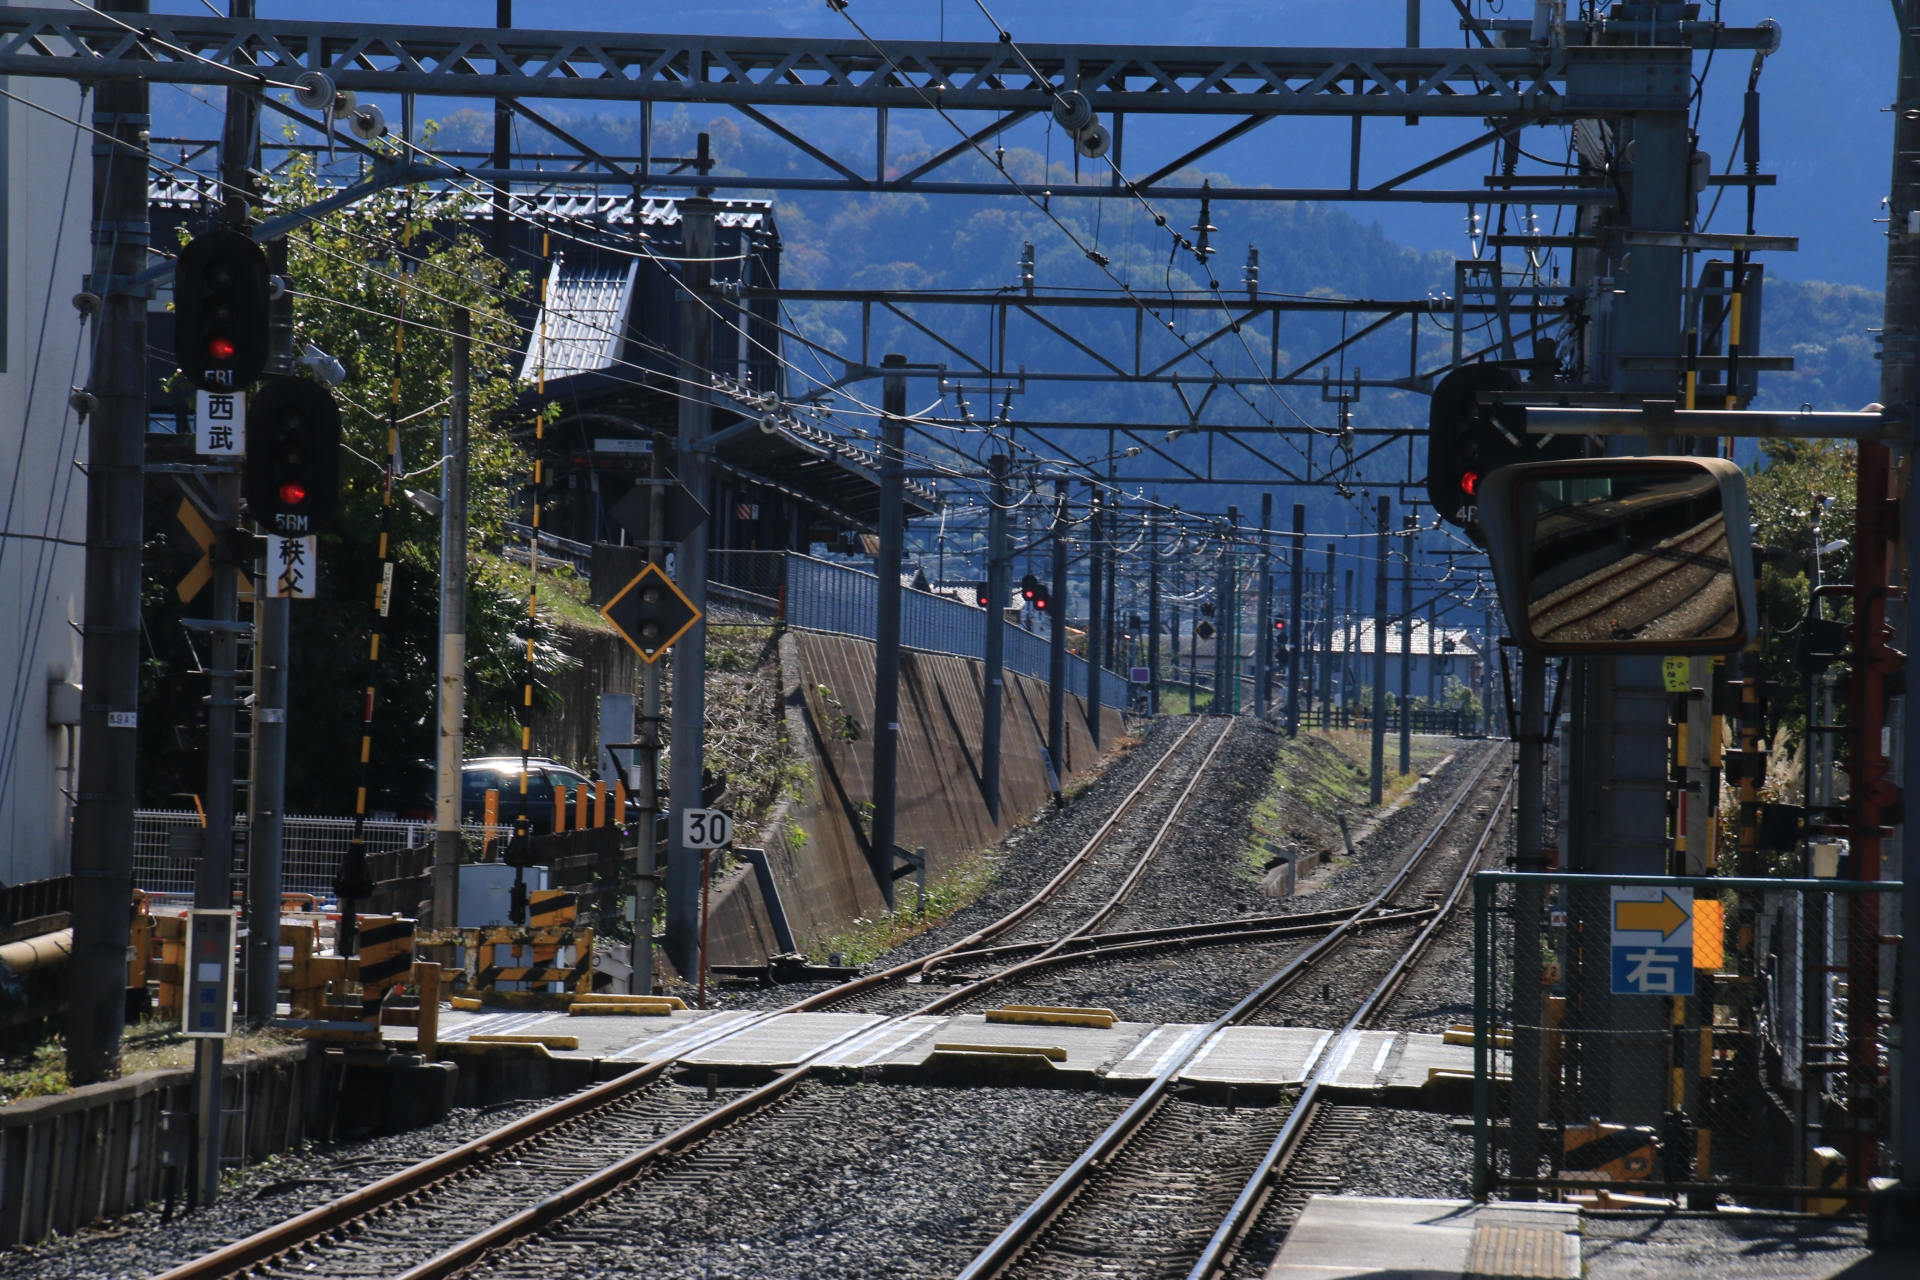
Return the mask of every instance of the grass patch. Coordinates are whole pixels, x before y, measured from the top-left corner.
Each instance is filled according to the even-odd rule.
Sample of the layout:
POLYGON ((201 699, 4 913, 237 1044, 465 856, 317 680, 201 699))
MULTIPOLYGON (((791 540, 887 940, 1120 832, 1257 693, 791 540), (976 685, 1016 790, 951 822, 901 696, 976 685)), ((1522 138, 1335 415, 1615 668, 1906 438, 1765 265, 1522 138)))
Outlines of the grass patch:
POLYGON ((1177 686, 1163 679, 1160 687, 1159 708, 1162 715, 1188 715, 1190 707, 1197 706, 1196 714, 1205 712, 1213 705, 1213 692, 1204 688, 1197 690, 1191 703, 1184 683, 1177 686))
MULTIPOLYGON (((1303 731, 1298 738, 1284 743, 1278 753, 1268 791, 1257 801, 1252 818, 1253 837, 1243 851, 1249 874, 1258 878, 1268 860, 1287 847, 1295 849, 1308 866, 1326 855, 1337 864, 1345 859, 1345 843, 1338 826, 1341 815, 1355 828, 1369 813, 1369 783, 1370 737, 1365 730, 1303 731)), ((1383 804, 1391 804, 1409 791, 1423 774, 1448 753, 1451 745, 1442 739, 1415 738, 1411 751, 1413 770, 1405 776, 1397 773, 1397 743, 1390 743, 1383 785, 1383 804)))
POLYGON ((979 898, 996 880, 1001 858, 981 853, 928 886, 925 915, 916 909, 914 883, 905 878, 895 886, 900 905, 895 911, 857 918, 845 930, 808 944, 808 955, 815 963, 824 963, 830 954, 839 953, 847 965, 867 964, 886 951, 923 932, 942 919, 979 898))
MULTIPOLYGON (((48 1032, 34 1047, 0 1062, 0 1105, 32 1098, 64 1094, 71 1088, 66 1071, 64 1036, 56 1032, 48 1032)), ((120 1071, 122 1077, 149 1070, 192 1067, 194 1058, 193 1044, 179 1033, 176 1021, 147 1019, 129 1026, 124 1036, 120 1071)), ((229 1062, 295 1041, 292 1035, 282 1030, 238 1028, 227 1042, 226 1058, 229 1062)))

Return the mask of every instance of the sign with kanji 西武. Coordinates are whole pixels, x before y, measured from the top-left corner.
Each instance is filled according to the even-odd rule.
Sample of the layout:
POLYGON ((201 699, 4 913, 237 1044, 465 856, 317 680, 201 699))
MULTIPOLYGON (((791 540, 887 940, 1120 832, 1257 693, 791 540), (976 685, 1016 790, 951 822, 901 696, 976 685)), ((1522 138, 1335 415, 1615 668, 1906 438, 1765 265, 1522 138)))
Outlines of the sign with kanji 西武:
POLYGON ((1611 990, 1615 994, 1692 995, 1694 990, 1694 902, 1691 888, 1656 886, 1615 886, 1610 889, 1611 990))
POLYGON ((245 455, 245 392, 200 390, 197 394, 195 426, 197 454, 203 455, 240 457, 245 455))
POLYGON ((274 598, 313 599, 317 597, 317 538, 313 536, 299 537, 271 536, 267 537, 269 595, 274 598))

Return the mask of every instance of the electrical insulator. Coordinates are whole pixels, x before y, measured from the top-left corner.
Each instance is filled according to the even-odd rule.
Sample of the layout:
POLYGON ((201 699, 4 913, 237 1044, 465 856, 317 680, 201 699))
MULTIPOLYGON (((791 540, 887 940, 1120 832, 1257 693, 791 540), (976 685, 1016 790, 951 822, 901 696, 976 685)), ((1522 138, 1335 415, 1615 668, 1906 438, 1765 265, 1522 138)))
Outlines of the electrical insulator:
POLYGON ((1025 242, 1019 264, 1019 282, 1024 292, 1031 296, 1034 292, 1034 276, 1035 258, 1034 247, 1031 242, 1025 242))

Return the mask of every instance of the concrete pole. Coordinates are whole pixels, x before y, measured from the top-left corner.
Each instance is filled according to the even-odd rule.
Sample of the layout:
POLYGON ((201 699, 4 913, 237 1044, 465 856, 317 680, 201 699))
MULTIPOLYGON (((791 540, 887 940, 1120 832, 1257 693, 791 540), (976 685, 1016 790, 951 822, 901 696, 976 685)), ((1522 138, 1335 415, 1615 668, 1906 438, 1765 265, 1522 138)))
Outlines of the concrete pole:
MULTIPOLYGON (((1540 931, 1545 897, 1538 883, 1517 886, 1515 912, 1515 961, 1513 969, 1513 1057, 1510 1119, 1514 1176, 1536 1177, 1540 1152, 1542 997, 1539 967, 1540 931)), ((1536 651, 1522 649, 1516 837, 1516 869, 1523 871, 1546 870, 1543 856, 1545 657, 1536 651)), ((1531 1188, 1515 1188, 1514 1198, 1528 1200, 1538 1198, 1531 1188)))
POLYGON ((1384 750, 1385 739, 1386 645, 1388 622, 1388 581, 1390 498, 1383 496, 1378 499, 1378 513, 1376 568, 1376 608, 1372 682, 1371 752, 1370 757, 1370 804, 1378 806, 1383 798, 1384 750))
POLYGON ((1148 713, 1155 715, 1159 714, 1161 604, 1160 591, 1160 560, 1159 556, 1157 518, 1155 510, 1149 507, 1146 518, 1146 534, 1149 578, 1146 664, 1149 670, 1148 701, 1148 713))
POLYGON ((1318 639, 1321 656, 1319 671, 1320 701, 1326 722, 1330 724, 1332 703, 1332 671, 1334 664, 1332 640, 1334 626, 1335 596, 1336 544, 1328 543, 1318 639))
MULTIPOLYGON (((201 909, 233 909, 233 846, 239 632, 238 591, 241 568, 255 557, 242 550, 240 467, 231 466, 214 477, 214 572, 210 587, 211 633, 208 639, 207 757, 202 850, 194 881, 194 907, 201 909)), ((219 1192, 222 1141, 224 1040, 209 1038, 195 1041, 195 1090, 196 1150, 188 1203, 200 1206, 214 1204, 219 1192)), ((258 107, 250 90, 234 84, 227 88, 220 168, 225 189, 223 222, 243 232, 249 227, 251 211, 245 192, 250 189, 258 107)), ((252 18, 253 0, 229 0, 230 17, 252 18)), ((271 905, 271 931, 277 936, 278 902, 271 905)), ((277 978, 277 944, 273 966, 277 978)))
POLYGON ((1052 527, 1050 605, 1051 623, 1049 662, 1049 694, 1048 749, 1055 783, 1054 800, 1058 804, 1064 784, 1065 737, 1066 657, 1067 519, 1068 512, 1067 481, 1061 479, 1055 481, 1055 513, 1052 527))
MULTIPOLYGON (((272 597, 265 557, 256 560, 255 585, 254 706, 252 716, 252 770, 249 788, 247 914, 250 922, 247 945, 245 1006, 250 1023, 263 1024, 275 1016, 278 1002, 279 924, 283 876, 285 767, 287 738, 288 678, 291 600, 272 597)), ((286 292, 269 304, 270 339, 267 372, 285 377, 296 372, 292 356, 292 296, 286 292)), ((283 237, 267 245, 269 271, 284 278, 287 268, 287 243, 283 237)))
MULTIPOLYGON (((1909 218, 1920 205, 1920 176, 1910 162, 1920 148, 1920 13, 1909 3, 1901 36, 1896 104, 1892 114, 1894 138, 1881 375, 1881 402, 1890 411, 1912 415, 1920 385, 1916 372, 1915 336, 1920 333, 1920 236, 1908 232, 1909 218)), ((1883 1244, 1920 1245, 1920 977, 1920 877, 1907 853, 1911 823, 1898 826, 1896 856, 1909 890, 1887 904, 1900 923, 1899 972, 1905 975, 1894 1014, 1900 1031, 1891 1053, 1892 1145, 1901 1170, 1901 1181, 1871 1204, 1870 1235, 1883 1244)), ((1912 500, 1912 465, 1901 469, 1898 509, 1906 525, 1907 585, 1898 644, 1905 652, 1906 689, 1920 691, 1920 592, 1915 591, 1915 537, 1920 535, 1920 504, 1912 500)), ((1920 717, 1910 705, 1911 693, 1901 699, 1900 725, 1902 790, 1912 804, 1920 797, 1920 717)), ((1893 932, 1888 920, 1879 931, 1893 932)))
MULTIPOLYGON (((712 424, 709 384, 714 319, 706 301, 711 282, 714 220, 718 205, 703 193, 681 202, 683 294, 680 309, 678 452, 681 485, 702 505, 710 501, 710 462, 703 446, 712 424)), ((706 624, 703 616, 672 649, 671 770, 668 805, 675 814, 703 807, 706 624)), ((701 851, 687 848, 676 823, 670 833, 666 915, 666 941, 673 964, 683 977, 691 977, 697 968, 701 851)), ((710 521, 702 521, 677 547, 675 581, 702 616, 706 610, 710 521)))
POLYGON ((1270 686, 1272 675, 1272 584, 1271 549, 1272 495, 1263 493, 1261 502, 1260 547, 1258 557, 1258 569, 1255 633, 1254 715, 1257 721, 1265 724, 1270 711, 1270 686))
POLYGON ((1302 656, 1305 639, 1302 622, 1306 548, 1305 535, 1306 510, 1304 504, 1295 503, 1292 512, 1292 567, 1288 627, 1290 649, 1288 665, 1288 713, 1287 732, 1289 737, 1297 737, 1301 718, 1300 697, 1302 656))
MULTIPOLYGON (((651 994, 654 988, 654 949, 653 922, 659 884, 657 818, 660 811, 661 694, 662 674, 658 661, 643 665, 636 798, 641 813, 636 833, 636 896, 635 935, 630 954, 630 993, 651 994)), ((646 558, 650 565, 664 566, 665 551, 667 491, 660 483, 664 478, 663 456, 666 443, 664 436, 654 436, 649 475, 654 482, 648 506, 646 558)))
POLYGON ((1105 514, 1099 489, 1089 484, 1088 610, 1086 714, 1089 730, 1096 748, 1100 745, 1100 712, 1101 680, 1105 646, 1106 578, 1104 567, 1105 514))
POLYGON ((1402 616, 1400 621, 1401 649, 1399 667, 1400 701, 1399 750, 1399 774, 1405 777, 1410 771, 1412 627, 1413 623, 1412 567, 1415 519, 1410 513, 1403 517, 1405 533, 1402 551, 1402 616))
POLYGON ((1005 634, 1004 612, 1009 595, 1008 527, 1007 510, 1010 500, 1008 483, 1009 455, 997 454, 990 456, 991 500, 988 516, 987 598, 983 703, 982 787, 991 821, 997 826, 1001 815, 1001 769, 1005 634))
POLYGON ((469 432, 470 416, 470 312, 463 306, 452 311, 451 398, 443 447, 440 559, 440 621, 441 641, 438 677, 438 713, 436 833, 432 876, 433 928, 444 929, 457 926, 459 871, 464 851, 460 832, 464 739, 465 642, 466 638, 469 432))
POLYGON ((1216 581, 1215 688, 1210 710, 1213 715, 1232 714, 1237 687, 1238 625, 1234 593, 1237 564, 1237 507, 1230 506, 1222 535, 1220 563, 1216 581))
POLYGON ((906 404, 905 355, 890 352, 883 359, 883 396, 880 445, 879 544, 876 566, 875 678, 872 771, 872 819, 868 852, 869 862, 889 911, 895 906, 892 870, 897 818, 898 734, 902 591, 900 581, 904 546, 904 443, 906 404))

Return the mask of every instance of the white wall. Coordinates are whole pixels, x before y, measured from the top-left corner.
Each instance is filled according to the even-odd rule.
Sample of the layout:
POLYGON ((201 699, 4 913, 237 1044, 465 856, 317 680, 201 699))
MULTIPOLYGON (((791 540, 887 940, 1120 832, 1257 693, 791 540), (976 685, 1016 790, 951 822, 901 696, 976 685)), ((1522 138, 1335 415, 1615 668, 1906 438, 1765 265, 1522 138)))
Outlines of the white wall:
MULTIPOLYGON (((90 138, 62 121, 17 101, 0 98, 0 237, 4 238, 4 277, 0 282, 5 332, 0 357, 0 881, 12 883, 68 873, 69 775, 70 730, 47 726, 49 681, 79 681, 85 534, 85 477, 74 463, 86 459, 86 431, 68 404, 72 386, 87 382, 86 339, 71 301, 87 271, 91 176, 90 138)), ((72 120, 82 108, 78 86, 62 81, 0 76, 0 87, 72 120)))

